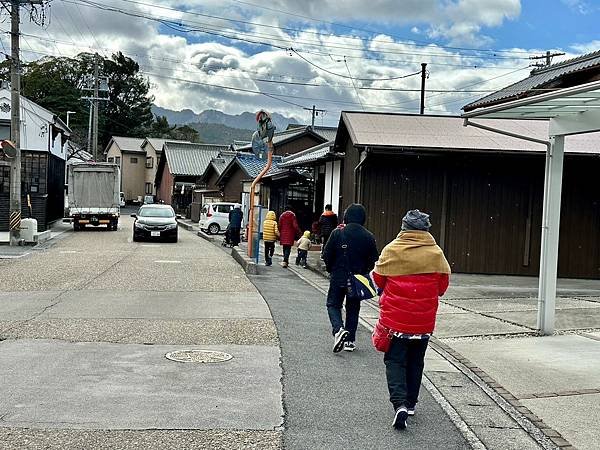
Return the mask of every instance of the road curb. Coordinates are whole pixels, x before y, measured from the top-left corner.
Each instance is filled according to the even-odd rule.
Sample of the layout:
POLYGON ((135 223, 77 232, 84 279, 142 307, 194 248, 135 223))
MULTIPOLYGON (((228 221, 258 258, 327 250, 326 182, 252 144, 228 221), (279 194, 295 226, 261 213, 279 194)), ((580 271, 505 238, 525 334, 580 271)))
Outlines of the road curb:
POLYGON ((214 244, 216 241, 216 237, 208 234, 201 230, 198 230, 197 232, 197 236, 198 236, 209 242, 214 244))
POLYGON ((239 247, 233 247, 231 253, 232 257, 241 265, 246 274, 255 275, 259 274, 258 266, 255 261, 251 260, 245 253, 240 251, 239 247))
POLYGON ((188 231, 193 231, 193 227, 194 228, 192 224, 189 224, 179 219, 177 219, 177 222, 179 226, 188 231))

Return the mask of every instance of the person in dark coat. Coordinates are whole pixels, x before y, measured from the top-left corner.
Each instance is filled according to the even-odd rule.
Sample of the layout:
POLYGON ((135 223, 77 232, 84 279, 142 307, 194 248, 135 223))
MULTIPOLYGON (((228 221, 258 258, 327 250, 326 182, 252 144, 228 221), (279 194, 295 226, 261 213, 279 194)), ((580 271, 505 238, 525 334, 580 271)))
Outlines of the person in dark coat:
POLYGON ((300 236, 300 230, 295 213, 291 209, 290 207, 286 207, 286 210, 281 215, 279 219, 278 225, 280 236, 280 242, 283 248, 283 260, 282 267, 287 268, 289 264, 289 259, 292 247, 296 238, 300 236))
POLYGON ((336 353, 342 350, 355 351, 355 341, 360 309, 360 300, 354 299, 346 299, 346 320, 345 327, 342 317, 342 308, 347 291, 347 281, 350 273, 367 275, 373 268, 379 256, 374 235, 363 226, 366 220, 366 212, 363 206, 359 204, 351 204, 344 213, 344 225, 337 228, 332 232, 323 251, 323 258, 327 271, 331 274, 330 283, 327 299, 327 308, 334 338, 333 352, 336 353), (344 244, 346 248, 344 257, 344 244))
POLYGON ((336 214, 332 211, 332 204, 327 204, 324 211, 319 219, 319 231, 321 236, 323 248, 325 246, 330 236, 333 231, 338 225, 338 218, 336 214))
POLYGON ((229 235, 233 246, 239 245, 240 239, 240 234, 243 216, 240 205, 236 205, 229 213, 229 235))

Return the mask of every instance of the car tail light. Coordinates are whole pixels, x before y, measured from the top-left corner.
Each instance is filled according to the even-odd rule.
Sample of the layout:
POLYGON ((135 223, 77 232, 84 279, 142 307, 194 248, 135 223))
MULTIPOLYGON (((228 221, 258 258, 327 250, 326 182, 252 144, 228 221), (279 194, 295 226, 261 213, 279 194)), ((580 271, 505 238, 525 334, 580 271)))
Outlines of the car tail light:
POLYGON ((213 214, 212 213, 210 209, 207 211, 207 216, 208 218, 212 217, 213 214))

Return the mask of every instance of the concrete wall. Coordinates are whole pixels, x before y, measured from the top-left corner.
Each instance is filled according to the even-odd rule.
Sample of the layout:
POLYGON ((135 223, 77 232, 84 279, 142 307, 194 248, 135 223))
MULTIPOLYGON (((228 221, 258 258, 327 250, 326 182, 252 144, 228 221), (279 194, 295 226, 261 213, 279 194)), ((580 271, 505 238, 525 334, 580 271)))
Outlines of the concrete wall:
POLYGON ((341 166, 343 162, 339 161, 331 161, 326 163, 325 170, 325 182, 324 205, 331 204, 333 211, 339 214, 340 200, 341 166))

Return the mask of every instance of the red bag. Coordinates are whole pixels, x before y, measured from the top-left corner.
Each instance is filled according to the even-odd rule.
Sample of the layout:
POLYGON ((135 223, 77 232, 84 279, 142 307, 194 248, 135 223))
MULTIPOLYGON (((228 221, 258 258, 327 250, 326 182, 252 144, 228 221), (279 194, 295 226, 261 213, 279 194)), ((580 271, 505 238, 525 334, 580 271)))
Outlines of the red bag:
POLYGON ((372 334, 372 342, 376 350, 386 353, 389 350, 393 336, 394 332, 392 330, 381 325, 379 321, 377 321, 372 334))

